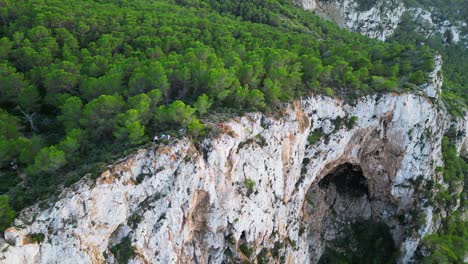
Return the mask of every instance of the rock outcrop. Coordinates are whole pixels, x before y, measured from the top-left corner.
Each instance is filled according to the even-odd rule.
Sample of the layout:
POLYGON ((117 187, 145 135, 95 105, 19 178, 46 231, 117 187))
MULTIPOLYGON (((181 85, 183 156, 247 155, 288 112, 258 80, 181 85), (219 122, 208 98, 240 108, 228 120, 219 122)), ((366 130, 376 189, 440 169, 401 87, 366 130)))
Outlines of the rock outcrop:
POLYGON ((405 11, 405 8, 401 2, 397 0, 387 1, 374 1, 371 6, 361 6, 358 1, 346 0, 342 1, 338 0, 336 1, 317 1, 316 6, 318 13, 333 20, 340 26, 360 33, 364 35, 384 41, 393 34, 399 23, 401 17, 405 11))
POLYGON ((336 22, 340 26, 373 38, 384 41, 392 36, 406 14, 411 21, 416 25, 416 31, 424 36, 429 37, 438 34, 448 43, 453 44, 463 41, 465 47, 468 43, 468 35, 461 32, 466 32, 467 25, 466 21, 451 21, 441 18, 445 16, 433 8, 430 10, 419 8, 406 7, 402 0, 385 0, 369 1, 347 0, 293 0, 293 2, 307 10, 313 11, 336 22))
MULTIPOLYGON (((428 214, 422 223, 399 224, 399 217, 411 214, 417 197, 413 181, 420 177, 440 182, 441 178, 435 167, 444 165, 441 159, 441 139, 450 122, 444 109, 426 97, 412 94, 387 94, 362 97, 351 105, 330 97, 314 96, 294 102, 276 119, 254 113, 225 123, 218 138, 207 139, 197 146, 185 138, 140 150, 135 154, 111 166, 94 181, 86 177, 41 208, 37 206, 24 211, 5 233, 5 241, 0 242, 0 263, 115 263, 115 247, 127 240, 132 251, 130 263, 221 263, 225 260, 235 260, 260 258, 284 260, 288 263, 305 263, 318 260, 327 242, 335 236, 333 229, 325 230, 324 224, 330 223, 330 207, 340 212, 340 219, 364 218, 377 220, 391 227, 391 235, 402 254, 400 261, 409 262, 422 236, 436 228, 438 223, 433 216, 430 206, 420 208, 428 214), (337 180, 346 169, 355 176, 344 179, 351 188, 346 192, 337 180), (32 242, 39 234, 44 236, 40 241, 32 242)), ((466 135, 467 122, 460 120, 457 126, 461 135, 466 135)), ((459 142, 461 152, 466 152, 466 137, 462 136, 459 142)))

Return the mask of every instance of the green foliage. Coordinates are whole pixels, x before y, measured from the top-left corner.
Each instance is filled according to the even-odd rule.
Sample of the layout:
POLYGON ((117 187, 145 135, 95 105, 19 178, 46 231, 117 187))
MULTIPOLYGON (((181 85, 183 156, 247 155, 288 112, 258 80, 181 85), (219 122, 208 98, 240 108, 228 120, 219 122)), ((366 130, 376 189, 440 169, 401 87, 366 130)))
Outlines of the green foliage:
POLYGON ((247 193, 250 194, 254 191, 255 185, 255 181, 253 180, 254 179, 246 178, 243 183, 246 189, 247 189, 247 193))
POLYGON ((194 115, 196 110, 183 102, 178 100, 167 106, 160 106, 157 110, 155 114, 155 119, 166 128, 170 129, 178 126, 186 128, 195 119, 194 115))
POLYGON ((449 187, 447 188, 439 184, 435 185, 437 191, 435 197, 435 201, 439 206, 444 208, 446 207, 450 208, 455 205, 457 200, 460 199, 462 209, 468 206, 467 197, 467 193, 464 188, 463 188, 466 183, 466 175, 468 175, 468 165, 465 160, 457 155, 457 150, 453 144, 454 136, 455 138, 457 133, 455 130, 455 134, 451 135, 450 130, 448 134, 442 138, 442 156, 444 160, 444 168, 436 168, 436 170, 443 170, 444 180, 449 187), (459 194, 456 190, 460 190, 465 190, 459 194))
POLYGON ((425 236, 421 247, 425 253, 424 255, 419 254, 418 259, 419 263, 462 263, 468 250, 468 222, 463 219, 461 215, 468 205, 467 199, 468 193, 465 187, 468 173, 468 163, 462 158, 457 156, 457 152, 453 142, 457 136, 457 131, 452 127, 447 134, 442 140, 442 154, 444 162, 444 167, 435 168, 438 171, 443 171, 444 180, 448 185, 448 189, 436 183, 436 188, 435 207, 451 208, 457 204, 455 200, 460 199, 460 203, 457 210, 449 214, 442 222, 442 226, 436 233, 425 236), (459 194, 456 190, 461 188, 462 192, 459 194))
POLYGON ((442 140, 442 154, 444 162, 444 180, 449 183, 458 180, 464 180, 465 176, 468 175, 468 165, 461 157, 457 156, 457 151, 454 145, 450 142, 450 138, 446 135, 442 140))
POLYGON ((209 98, 206 94, 203 94, 199 96, 197 100, 194 104, 194 106, 197 112, 202 116, 206 114, 213 103, 213 100, 209 98))
POLYGON ((239 251, 243 253, 247 258, 250 258, 254 252, 255 251, 251 248, 245 243, 239 245, 239 251))
MULTIPOLYGON (((49 0, 45 1, 6 1, 2 7, 0 34, 0 125, 0 170, 7 176, 9 184, 24 183, 16 186, 4 187, 14 208, 20 209, 56 191, 61 183, 71 184, 88 171, 100 166, 101 162, 111 162, 134 147, 147 143, 156 132, 185 131, 195 139, 208 133, 200 119, 210 112, 276 111, 283 102, 315 92, 348 98, 371 93, 390 91, 404 92, 410 75, 419 70, 425 73, 431 66, 431 50, 416 49, 413 44, 404 46, 396 43, 384 43, 342 30, 335 25, 284 1, 226 1, 198 0, 169 2, 160 0, 110 1, 49 0), (59 173, 64 177, 53 177, 59 173)), ((459 89, 443 97, 452 102, 460 94, 459 89)), ((454 112, 461 113, 458 103, 449 108, 454 112)), ((462 80, 463 76, 454 74, 453 80, 462 80)))
POLYGON ((436 15, 441 16, 440 19, 447 19, 452 21, 457 20, 463 21, 468 15, 468 8, 464 0, 404 0, 405 4, 410 7, 424 7, 428 8, 429 7, 434 8, 438 11, 436 15))
POLYGON ((271 250, 271 253, 274 258, 278 258, 280 255, 280 251, 284 248, 284 244, 283 243, 279 241, 275 241, 274 246, 271 250))
POLYGON ((267 145, 266 139, 260 134, 257 134, 254 139, 254 140, 259 146, 263 147, 267 145))
POLYGON ((8 200, 8 196, 4 195, 0 195, 0 233, 2 233, 5 229, 9 227, 13 220, 15 216, 15 211, 11 209, 8 200))
POLYGON ((196 138, 199 137, 204 136, 206 132, 205 129, 204 125, 197 119, 193 119, 187 127, 189 134, 196 138))
POLYGON ((372 82, 371 84, 374 89, 383 91, 387 90, 388 91, 395 91, 398 85, 397 82, 397 80, 393 78, 388 79, 388 78, 377 76, 372 76, 372 82))
POLYGON ((22 129, 21 122, 19 118, 12 115, 0 108, 0 167, 6 167, 12 162, 20 155, 20 151, 19 147, 21 146, 23 142, 28 141, 23 136, 20 130, 22 129))
POLYGON ((351 129, 357 124, 358 118, 357 116, 352 116, 351 118, 347 119, 345 124, 348 129, 351 129))
POLYGON ((412 73, 409 77, 409 82, 413 83, 414 84, 419 85, 423 83, 424 83, 424 72, 423 74, 422 70, 419 70, 414 73, 412 73))
POLYGON ((121 96, 111 95, 102 95, 97 98, 91 101, 84 107, 83 112, 83 117, 80 121, 80 123, 86 130, 89 133, 90 137, 96 140, 101 140, 106 139, 111 137, 113 129, 116 125, 117 121, 117 115, 121 112, 125 105, 125 103, 121 96))
MULTIPOLYGON (((427 71, 434 67, 434 63, 433 58, 430 54, 428 47, 438 52, 442 57, 443 62, 442 67, 444 78, 444 83, 442 89, 442 97, 448 109, 453 116, 463 116, 463 112, 466 107, 468 100, 468 93, 465 92, 468 81, 468 76, 463 73, 468 66, 468 61, 465 59, 468 55, 468 51, 461 40, 458 44, 452 42, 452 33, 448 31, 433 35, 429 38, 423 34, 419 34, 417 28, 419 25, 413 19, 409 13, 404 13, 396 31, 389 41, 396 41, 405 45, 412 45, 423 46, 424 51, 422 55, 412 55, 413 58, 411 63, 407 62, 400 63, 400 72, 407 75, 410 71, 411 67, 418 70, 427 71)), ((458 20, 463 21, 468 14, 468 5, 461 0, 439 1, 441 0, 404 0, 408 6, 423 7, 428 11, 428 7, 433 8, 431 12, 441 21, 448 19, 452 21, 458 20)), ((413 72, 412 76, 414 83, 419 83, 424 78, 419 72, 416 76, 413 72)))
POLYGON ((120 243, 112 247, 110 250, 114 256, 118 264, 127 264, 129 260, 135 256, 135 251, 132 245, 131 246, 131 241, 129 237, 124 237, 120 243))
POLYGON ((73 129, 68 132, 63 140, 59 143, 58 148, 60 150, 64 152, 66 156, 67 160, 71 161, 72 160, 76 160, 76 155, 79 150, 84 137, 84 133, 83 130, 79 129, 73 129))
POLYGON ((128 219, 128 225, 134 229, 136 228, 139 223, 143 220, 143 217, 141 215, 137 214, 135 214, 131 215, 128 219))
POLYGON ((358 5, 360 11, 366 11, 370 9, 374 6, 375 2, 376 1, 370 0, 356 0, 356 2, 358 5))
POLYGON ((33 233, 28 235, 31 240, 31 242, 35 243, 39 243, 38 244, 44 241, 45 237, 45 235, 41 233, 33 233))
POLYGON ((47 173, 53 173, 66 164, 65 152, 56 148, 55 146, 52 146, 41 149, 35 158, 33 166, 29 169, 31 174, 47 173))
POLYGON ((463 263, 466 253, 468 250, 468 222, 462 220, 460 214, 457 213, 449 217, 445 221, 443 229, 437 233, 428 235, 423 239, 422 247, 426 250, 430 252, 428 255, 421 258, 420 263, 463 263))
POLYGON ((123 113, 118 115, 117 127, 114 131, 114 135, 116 139, 120 140, 127 143, 132 146, 141 144, 149 140, 145 134, 145 127, 141 123, 141 114, 135 109, 131 109, 123 113))
POLYGON ((168 96, 167 92, 169 85, 168 80, 166 75, 162 64, 158 61, 152 61, 146 65, 142 65, 136 68, 132 74, 129 81, 128 85, 129 91, 128 90, 129 95, 134 95, 148 92, 155 89, 158 89, 165 92, 164 96, 167 100, 168 96))
POLYGON ((16 138, 21 135, 20 131, 22 127, 21 126, 21 122, 19 118, 15 116, 9 114, 9 113, 2 109, 0 109, 0 136, 1 136, 8 139, 12 139, 16 138))
POLYGON ((62 114, 58 117, 58 119, 63 125, 66 131, 79 127, 79 121, 81 117, 82 113, 82 109, 83 105, 82 100, 78 97, 75 96, 68 98, 60 108, 62 114))
POLYGON ((397 251, 389 227, 383 223, 368 221, 358 221, 345 226, 345 231, 340 237, 331 242, 331 246, 327 247, 319 262, 323 264, 326 263, 396 263, 397 251))
POLYGON ((324 94, 330 97, 333 97, 335 94, 334 90, 329 87, 325 87, 323 91, 324 94))
POLYGON ((0 90, 0 105, 5 104, 13 104, 17 102, 17 99, 21 90, 29 84, 24 78, 24 74, 16 71, 18 70, 16 69, 5 62, 0 62, 0 87, 2 87, 0 90))
POLYGON ((314 144, 318 142, 324 135, 324 134, 321 128, 317 128, 319 129, 316 129, 310 133, 307 139, 309 144, 313 145, 314 144))
POLYGON ((21 89, 21 90, 18 95, 18 105, 22 108, 27 112, 36 112, 40 110, 41 104, 41 98, 40 93, 37 87, 33 85, 29 85, 21 89))
POLYGON ((2 60, 7 59, 12 47, 12 42, 6 37, 2 37, 4 38, 0 38, 0 60, 2 60))
POLYGON ((250 107, 252 110, 257 111, 262 110, 266 108, 266 105, 264 95, 261 91, 257 89, 252 89, 254 90, 250 90, 247 96, 247 103, 250 107))

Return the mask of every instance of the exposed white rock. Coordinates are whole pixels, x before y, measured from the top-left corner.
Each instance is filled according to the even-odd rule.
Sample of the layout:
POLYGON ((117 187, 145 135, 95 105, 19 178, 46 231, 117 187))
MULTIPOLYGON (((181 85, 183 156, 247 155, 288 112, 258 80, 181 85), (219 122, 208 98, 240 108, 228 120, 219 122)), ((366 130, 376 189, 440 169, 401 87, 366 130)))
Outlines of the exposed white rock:
POLYGON ((430 37, 435 34, 439 34, 444 37, 444 41, 451 43, 458 43, 462 37, 461 32, 461 28, 466 27, 466 22, 456 21, 453 23, 447 20, 440 20, 437 15, 432 12, 425 10, 421 8, 410 8, 406 10, 410 15, 417 26, 416 31, 428 37, 430 37))
MULTIPOLYGON (((0 263, 10 264, 23 263, 101 263, 114 261, 110 248, 128 235, 136 253, 130 263, 206 263, 222 263, 227 248, 236 248, 242 242, 248 243, 258 255, 262 248, 272 248, 275 241, 295 241, 295 245, 287 242, 280 252, 288 263, 305 263, 321 254, 320 243, 313 244, 306 232, 300 233, 300 227, 305 218, 303 208, 307 191, 325 171, 344 162, 358 164, 367 172, 387 172, 395 177, 381 180, 389 184, 387 194, 401 211, 412 206, 414 190, 407 181, 421 175, 428 178, 435 177, 434 169, 441 164, 441 138, 449 123, 446 112, 424 97, 409 94, 362 97, 352 106, 328 97, 315 96, 292 104, 279 119, 266 118, 259 114, 253 114, 227 122, 219 138, 205 140, 203 150, 198 150, 186 139, 175 140, 169 145, 157 145, 140 151, 108 169, 95 181, 84 179, 68 189, 46 209, 33 208, 25 210, 15 222, 15 226, 6 231, 5 237, 11 245, 0 241, 0 263), (343 127, 313 145, 308 144, 307 138, 311 131, 322 127, 339 117, 358 116, 357 124, 351 129, 343 127), (402 161, 397 162, 374 159, 372 146, 387 148, 402 161), (31 243, 27 235, 40 232, 45 235, 45 240, 39 244, 31 243), (304 158, 311 159, 306 167, 307 171, 301 178, 304 158), (256 183, 250 191, 244 182, 248 178, 256 183), (359 144, 359 138, 367 138, 369 144, 359 144), (136 221, 133 215, 141 215, 141 221, 136 221)), ((422 236, 434 228, 429 216, 425 225, 414 237, 405 237, 401 245, 403 263, 410 259, 422 236)), ((369 175, 379 184, 379 176, 384 174, 369 175)), ((243 254, 234 252, 234 257, 243 258, 243 254)))
POLYGON ((367 6, 356 0, 329 0, 325 1, 309 0, 294 0, 295 3, 307 10, 316 11, 320 14, 333 20, 340 26, 373 38, 385 41, 388 37, 392 36, 400 23, 404 14, 408 12, 412 21, 417 25, 416 31, 426 36, 430 37, 436 34, 440 34, 446 42, 455 44, 462 40, 468 46, 468 35, 462 35, 463 30, 467 25, 465 21, 456 21, 440 20, 440 15, 432 10, 427 10, 420 8, 408 8, 404 6, 403 1, 399 0, 381 0, 373 1, 367 6))
POLYGON ((303 8, 303 9, 308 10, 315 10, 317 6, 316 1, 314 0, 300 0, 302 1, 297 1, 299 5, 300 4, 303 8))
POLYGON ((434 70, 428 74, 430 79, 429 82, 425 83, 421 87, 425 93, 428 97, 438 99, 443 85, 443 75, 441 71, 442 67, 442 58, 440 55, 436 55, 434 59, 434 70))
POLYGON ((401 1, 396 0, 388 1, 376 1, 372 3, 372 6, 366 7, 361 6, 357 1, 351 0, 343 0, 321 1, 308 0, 306 1, 299 1, 299 4, 303 6, 305 10, 315 10, 320 14, 328 17, 333 20, 340 26, 363 34, 370 37, 384 41, 393 34, 400 21, 401 16, 406 10, 401 1))

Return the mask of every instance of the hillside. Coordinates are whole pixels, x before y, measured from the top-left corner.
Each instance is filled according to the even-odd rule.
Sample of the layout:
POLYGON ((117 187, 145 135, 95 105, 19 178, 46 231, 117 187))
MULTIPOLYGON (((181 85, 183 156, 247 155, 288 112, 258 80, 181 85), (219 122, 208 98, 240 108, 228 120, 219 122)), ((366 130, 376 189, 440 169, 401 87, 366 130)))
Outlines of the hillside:
POLYGON ((402 0, 380 1, 348 0, 303 0, 294 0, 296 4, 301 6, 337 23, 339 26, 379 40, 423 47, 428 47, 441 55, 443 59, 444 81, 444 88, 442 92, 443 99, 451 114, 457 116, 463 116, 468 102, 467 91, 468 81, 466 75, 462 73, 468 68, 468 61, 464 58, 468 57, 468 25, 466 19, 468 12, 468 2, 464 0, 441 1, 435 0, 402 0))
POLYGON ((183 262, 289 261, 298 262, 374 261, 383 258, 401 262, 416 261, 457 263, 467 257, 466 191, 467 155, 466 68, 464 9, 456 9, 456 0, 430 9, 437 1, 376 1, 381 13, 398 14, 398 20, 388 17, 373 24, 356 14, 375 13, 378 8, 367 1, 307 1, 295 2, 319 13, 320 17, 293 5, 290 1, 131 0, 0 0, 0 230, 5 239, 0 241, 0 263, 48 263, 67 258, 70 263, 183 262), (351 187, 357 180, 365 182, 365 190, 340 191, 340 178, 348 174, 351 187), (433 25, 425 28, 411 22, 415 11, 422 17, 429 8, 433 25), (360 237, 354 223, 369 224, 369 237, 360 237), (370 243, 380 236, 385 237, 381 252, 370 243), (445 29, 431 35, 432 29, 451 20, 445 29), (341 28, 369 30, 367 36, 341 28), (349 231, 350 242, 335 234, 349 231), (344 17, 340 8, 353 7, 344 17), (330 196, 338 203, 329 206, 330 196))
POLYGON ((100 161, 109 162, 129 148, 147 143, 157 131, 172 131, 177 134, 180 128, 193 137, 203 136, 207 131, 199 120, 210 109, 215 112, 238 113, 249 111, 272 111, 286 101, 315 92, 325 93, 329 95, 340 94, 351 100, 363 94, 389 91, 393 92, 416 91, 425 78, 424 74, 434 67, 432 52, 409 46, 382 43, 339 29, 332 24, 294 8, 276 3, 277 14, 260 7, 256 10, 246 3, 244 7, 263 23, 240 22, 229 15, 220 15, 204 2, 191 5, 208 7, 188 8, 162 1, 121 1, 117 4, 112 1, 29 1, 7 2, 3 18, 2 39, 1 120, 3 124, 1 134, 2 193, 8 193, 14 208, 18 210, 46 194, 55 191, 58 184, 71 184, 89 170, 99 170, 100 161), (268 25, 275 20, 279 21, 278 26, 268 25))

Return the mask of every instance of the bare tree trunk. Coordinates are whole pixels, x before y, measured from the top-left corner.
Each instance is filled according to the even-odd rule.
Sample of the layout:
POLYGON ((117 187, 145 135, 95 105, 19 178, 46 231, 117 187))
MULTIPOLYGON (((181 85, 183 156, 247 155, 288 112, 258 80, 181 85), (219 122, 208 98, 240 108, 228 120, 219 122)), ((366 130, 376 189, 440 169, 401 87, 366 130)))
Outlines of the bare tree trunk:
POLYGON ((24 116, 23 119, 27 121, 29 124, 32 131, 36 133, 38 130, 36 126, 34 124, 34 118, 37 113, 35 112, 31 114, 29 114, 22 110, 23 109, 19 106, 16 107, 21 111, 21 112, 24 116))

